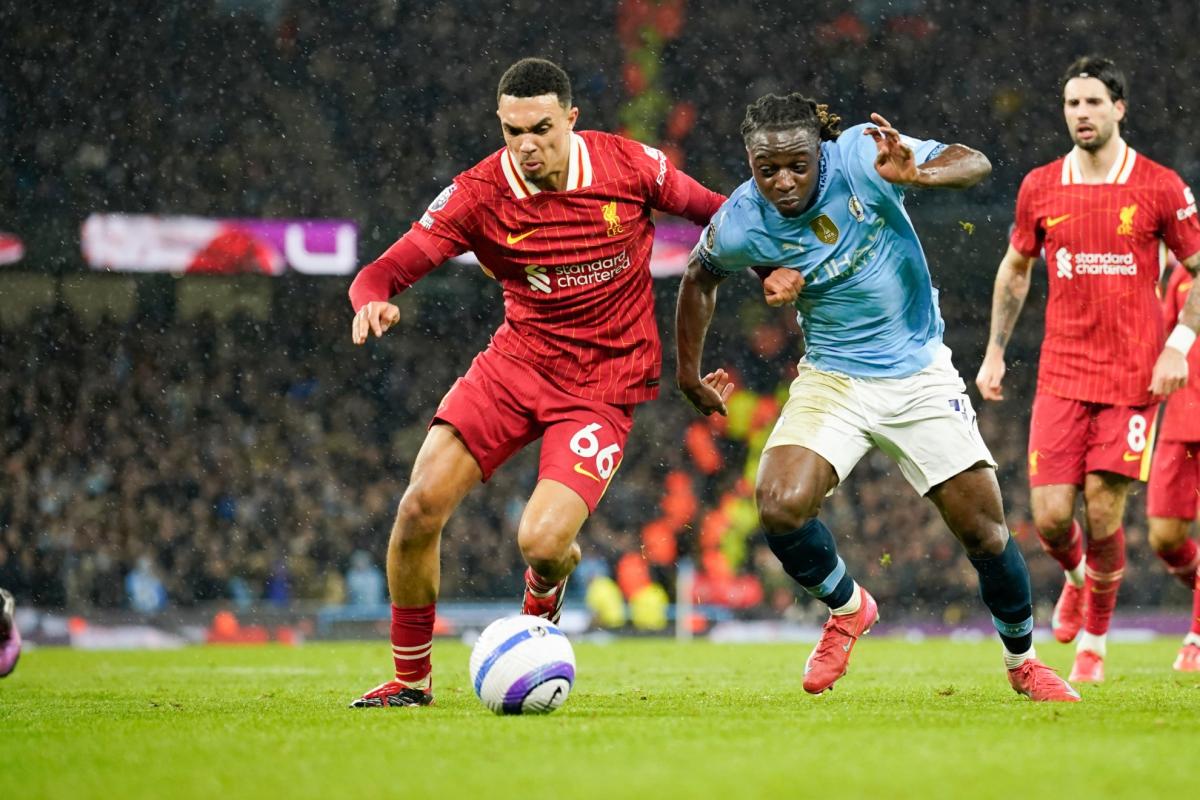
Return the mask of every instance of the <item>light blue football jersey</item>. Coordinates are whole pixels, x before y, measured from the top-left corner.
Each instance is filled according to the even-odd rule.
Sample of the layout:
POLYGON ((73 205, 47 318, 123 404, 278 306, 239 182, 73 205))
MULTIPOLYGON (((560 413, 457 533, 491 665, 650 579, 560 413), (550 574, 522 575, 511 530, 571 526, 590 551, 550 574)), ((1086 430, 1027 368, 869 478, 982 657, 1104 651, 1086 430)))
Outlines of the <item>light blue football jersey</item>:
MULTIPOLYGON (((863 134, 867 124, 845 130, 837 140, 822 142, 816 199, 808 210, 798 217, 784 217, 759 191, 752 177, 724 202, 702 235, 697 251, 704 266, 722 277, 753 266, 780 266, 800 271, 806 282, 796 304, 807 345, 806 359, 817 368, 858 377, 905 377, 928 367, 941 346, 944 327, 924 252, 903 202, 904 188, 885 181, 875 170, 876 147, 872 138, 863 134)), ((940 142, 903 138, 921 164, 945 149, 940 142)))

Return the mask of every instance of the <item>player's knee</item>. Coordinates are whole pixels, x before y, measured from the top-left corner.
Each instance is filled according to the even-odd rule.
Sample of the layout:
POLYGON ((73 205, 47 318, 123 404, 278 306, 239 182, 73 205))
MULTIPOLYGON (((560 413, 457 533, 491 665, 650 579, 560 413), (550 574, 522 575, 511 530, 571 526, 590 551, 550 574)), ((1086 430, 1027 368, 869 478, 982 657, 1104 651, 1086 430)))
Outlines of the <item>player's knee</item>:
POLYGON ((1085 520, 1088 537, 1102 540, 1112 534, 1121 525, 1125 504, 1125 493, 1123 488, 1101 483, 1097 485, 1089 484, 1085 489, 1085 520))
POLYGON ((1092 539, 1101 539, 1106 538, 1120 525, 1119 513, 1111 502, 1103 501, 1088 502, 1085 516, 1088 536, 1092 539))
POLYGON ((761 524, 770 533, 783 533, 797 529, 819 514, 823 496, 809 487, 792 485, 766 484, 758 487, 756 491, 756 497, 761 524))
POLYGON ((1054 540, 1067 535, 1070 531, 1073 521, 1073 509, 1069 506, 1053 504, 1048 504, 1043 506, 1034 508, 1033 513, 1035 526, 1040 534, 1047 539, 1054 540))
POLYGON ((577 562, 579 549, 575 541, 575 532, 565 530, 560 527, 545 525, 537 526, 522 526, 518 533, 518 545, 525 562, 539 574, 544 576, 557 574, 564 563, 573 559, 577 562))
POLYGON ((970 558, 988 558, 997 556, 1004 552, 1009 536, 1004 526, 990 523, 985 523, 961 532, 956 532, 960 541, 970 558))
POLYGON ((405 493, 399 505, 392 533, 392 543, 399 547, 420 546, 429 542, 437 537, 449 516, 450 509, 438 493, 413 484, 405 493))
POLYGON ((1187 526, 1178 524, 1173 520, 1150 519, 1148 541, 1153 551, 1157 554, 1169 553, 1174 551, 1184 544, 1187 537, 1187 526))

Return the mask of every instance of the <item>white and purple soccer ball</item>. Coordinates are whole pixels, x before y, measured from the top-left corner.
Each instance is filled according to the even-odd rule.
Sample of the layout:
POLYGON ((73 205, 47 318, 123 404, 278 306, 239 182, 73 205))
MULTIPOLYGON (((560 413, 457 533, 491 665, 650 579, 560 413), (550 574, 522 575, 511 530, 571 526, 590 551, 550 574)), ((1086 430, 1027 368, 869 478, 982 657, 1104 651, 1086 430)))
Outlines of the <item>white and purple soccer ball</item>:
POLYGON ((475 693, 488 708, 497 714, 545 714, 557 709, 565 702, 575 679, 575 658, 570 642, 557 626, 545 619, 528 615, 518 615, 497 620, 486 627, 475 644, 471 655, 469 670, 475 693))

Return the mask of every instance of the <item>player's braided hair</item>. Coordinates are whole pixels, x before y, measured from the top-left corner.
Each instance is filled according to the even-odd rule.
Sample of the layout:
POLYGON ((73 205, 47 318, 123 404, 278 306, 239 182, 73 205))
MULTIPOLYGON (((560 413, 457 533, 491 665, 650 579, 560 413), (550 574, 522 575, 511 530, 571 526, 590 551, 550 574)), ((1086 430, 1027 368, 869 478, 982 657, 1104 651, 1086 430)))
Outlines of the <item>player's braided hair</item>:
POLYGON ((798 93, 791 93, 785 96, 770 94, 764 95, 747 107, 746 115, 740 129, 744 140, 748 143, 750 136, 759 131, 776 131, 802 128, 811 131, 821 140, 835 140, 841 133, 839 126, 842 118, 830 112, 828 106, 798 93))
POLYGON ((1061 84, 1063 89, 1071 79, 1081 77, 1091 77, 1100 80, 1107 88, 1113 102, 1126 99, 1127 87, 1126 77, 1112 60, 1094 55, 1088 55, 1076 59, 1067 69, 1063 76, 1061 84))
POLYGON ((523 98, 553 94, 557 95, 560 105, 570 109, 572 97, 571 82, 566 72, 555 63, 541 58, 525 58, 518 61, 508 68, 501 78, 497 90, 497 103, 501 95, 523 98))

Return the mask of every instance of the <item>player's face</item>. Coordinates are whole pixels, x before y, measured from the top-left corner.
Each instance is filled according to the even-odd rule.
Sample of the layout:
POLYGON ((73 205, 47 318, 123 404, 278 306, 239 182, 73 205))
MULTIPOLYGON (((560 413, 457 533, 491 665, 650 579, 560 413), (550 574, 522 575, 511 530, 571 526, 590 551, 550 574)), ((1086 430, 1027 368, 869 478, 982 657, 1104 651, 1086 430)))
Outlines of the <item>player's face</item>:
POLYGON ((1125 114, 1125 104, 1123 100, 1113 101, 1105 84, 1100 79, 1089 77, 1077 77, 1068 81, 1064 88, 1064 112, 1069 132, 1076 146, 1088 151, 1098 151, 1111 140, 1125 114))
POLYGON ((522 172, 523 177, 536 185, 565 183, 570 149, 570 135, 580 111, 576 107, 564 108, 555 93, 533 97, 517 97, 502 95, 499 100, 498 113, 505 141, 514 161, 522 172))
POLYGON ((810 131, 798 128, 789 130, 760 132, 753 135, 747 146, 749 164, 756 183, 761 193, 783 216, 797 216, 803 213, 810 201, 816 188, 820 157, 819 138, 810 131))

